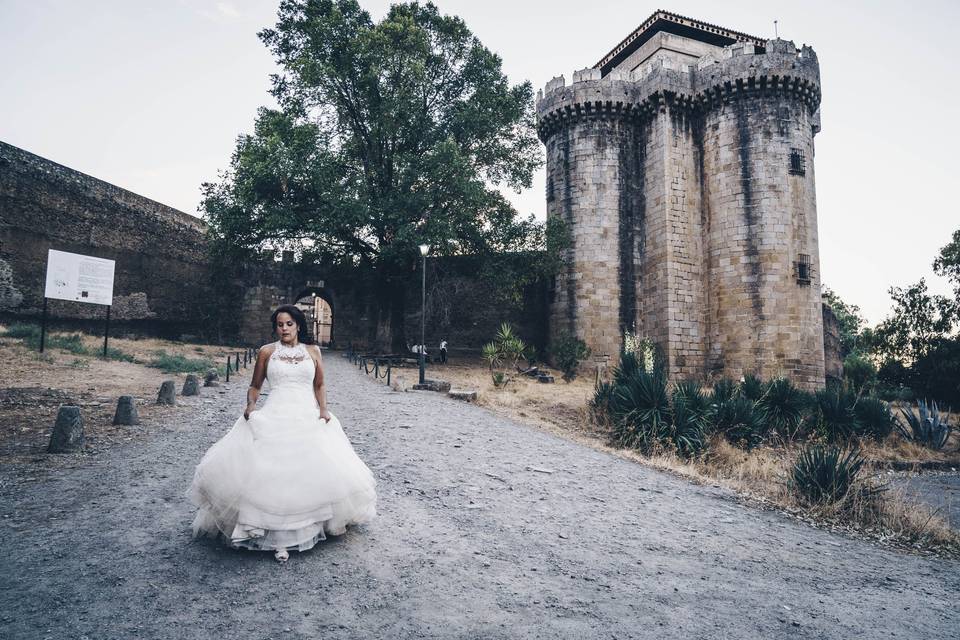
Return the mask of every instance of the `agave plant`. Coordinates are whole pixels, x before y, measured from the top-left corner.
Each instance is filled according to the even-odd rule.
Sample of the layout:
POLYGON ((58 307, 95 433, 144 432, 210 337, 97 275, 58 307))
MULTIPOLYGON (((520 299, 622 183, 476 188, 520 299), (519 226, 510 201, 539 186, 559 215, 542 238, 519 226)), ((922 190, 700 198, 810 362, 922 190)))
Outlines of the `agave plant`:
POLYGON ((777 378, 772 380, 766 385, 762 395, 757 401, 757 409, 768 424, 768 429, 776 431, 783 439, 792 440, 797 436, 807 412, 810 401, 808 394, 796 387, 787 378, 777 378))
POLYGON ((793 468, 790 486, 800 500, 811 506, 824 506, 843 502, 847 499, 856 483, 865 461, 857 448, 848 449, 836 446, 818 446, 807 447, 800 454, 793 468))
POLYGON ((935 401, 928 404, 921 399, 918 403, 918 415, 911 410, 900 409, 906 425, 898 419, 896 425, 901 434, 907 439, 936 450, 942 449, 946 444, 953 430, 953 426, 949 424, 948 417, 949 412, 941 414, 935 401))
POLYGON ((873 396, 863 396, 856 403, 855 410, 861 433, 874 439, 879 442, 887 438, 894 429, 896 419, 891 410, 889 404, 880 399, 873 396))

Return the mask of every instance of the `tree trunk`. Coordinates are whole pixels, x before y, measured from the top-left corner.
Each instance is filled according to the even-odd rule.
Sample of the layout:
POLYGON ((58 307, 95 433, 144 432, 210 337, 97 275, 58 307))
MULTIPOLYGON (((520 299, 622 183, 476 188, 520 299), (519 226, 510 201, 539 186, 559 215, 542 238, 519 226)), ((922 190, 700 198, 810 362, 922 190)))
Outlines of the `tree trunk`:
POLYGON ((405 334, 405 299, 406 283, 399 277, 387 275, 379 275, 376 280, 377 322, 374 348, 379 353, 407 353, 407 338, 405 334))

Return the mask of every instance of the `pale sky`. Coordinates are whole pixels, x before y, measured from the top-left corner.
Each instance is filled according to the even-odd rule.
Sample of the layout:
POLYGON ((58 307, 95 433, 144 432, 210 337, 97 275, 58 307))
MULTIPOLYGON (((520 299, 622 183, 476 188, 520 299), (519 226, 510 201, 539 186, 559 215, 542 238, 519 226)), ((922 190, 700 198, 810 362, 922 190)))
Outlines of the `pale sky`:
MULTIPOLYGON (((590 66, 657 9, 663 9, 761 37, 772 37, 775 19, 782 37, 813 46, 821 60, 823 130, 816 138, 816 171, 822 281, 851 303, 860 305, 871 324, 883 319, 891 306, 886 289, 926 278, 935 291, 946 293, 950 287, 932 274, 931 261, 960 225, 960 213, 954 188, 959 142, 960 89, 954 59, 960 3, 932 0, 913 2, 846 2, 815 0, 803 2, 679 0, 671 4, 598 0, 437 0, 441 11, 461 16, 483 43, 502 57, 504 70, 513 82, 529 80, 539 89, 552 77, 590 66)), ((275 21, 276 0, 0 0, 0 140, 195 215, 201 182, 213 180, 228 164, 238 133, 251 131, 257 107, 270 103, 268 75, 275 69, 270 54, 254 34, 275 21)), ((530 190, 510 196, 521 214, 545 215, 543 172, 530 190)), ((360 4, 379 20, 390 2, 362 0, 360 4)))

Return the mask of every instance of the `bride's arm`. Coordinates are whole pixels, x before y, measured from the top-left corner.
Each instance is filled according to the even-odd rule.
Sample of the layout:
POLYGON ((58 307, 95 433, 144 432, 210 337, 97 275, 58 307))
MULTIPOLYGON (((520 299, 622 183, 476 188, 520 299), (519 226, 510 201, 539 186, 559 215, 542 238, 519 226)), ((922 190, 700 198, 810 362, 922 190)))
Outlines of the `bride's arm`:
POLYGON ((314 392, 319 409, 319 417, 328 423, 332 416, 328 412, 327 407, 321 351, 318 346, 311 345, 310 349, 313 353, 313 357, 315 365, 314 388, 314 392))
POLYGON ((249 416, 255 409, 262 385, 265 379, 267 368, 267 363, 272 352, 272 348, 268 347, 263 347, 258 352, 257 358, 254 369, 252 380, 247 392, 247 405, 244 412, 244 418, 249 420, 249 416))

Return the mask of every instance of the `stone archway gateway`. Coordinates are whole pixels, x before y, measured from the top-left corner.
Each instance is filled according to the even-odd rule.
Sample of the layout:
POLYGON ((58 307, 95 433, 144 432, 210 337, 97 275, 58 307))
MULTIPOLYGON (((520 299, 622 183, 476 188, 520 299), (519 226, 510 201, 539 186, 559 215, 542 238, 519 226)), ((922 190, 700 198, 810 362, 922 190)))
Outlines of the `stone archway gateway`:
POLYGON ((308 333, 320 346, 327 347, 332 346, 334 342, 334 313, 333 296, 321 283, 306 286, 295 298, 294 304, 303 310, 308 320, 308 333))

